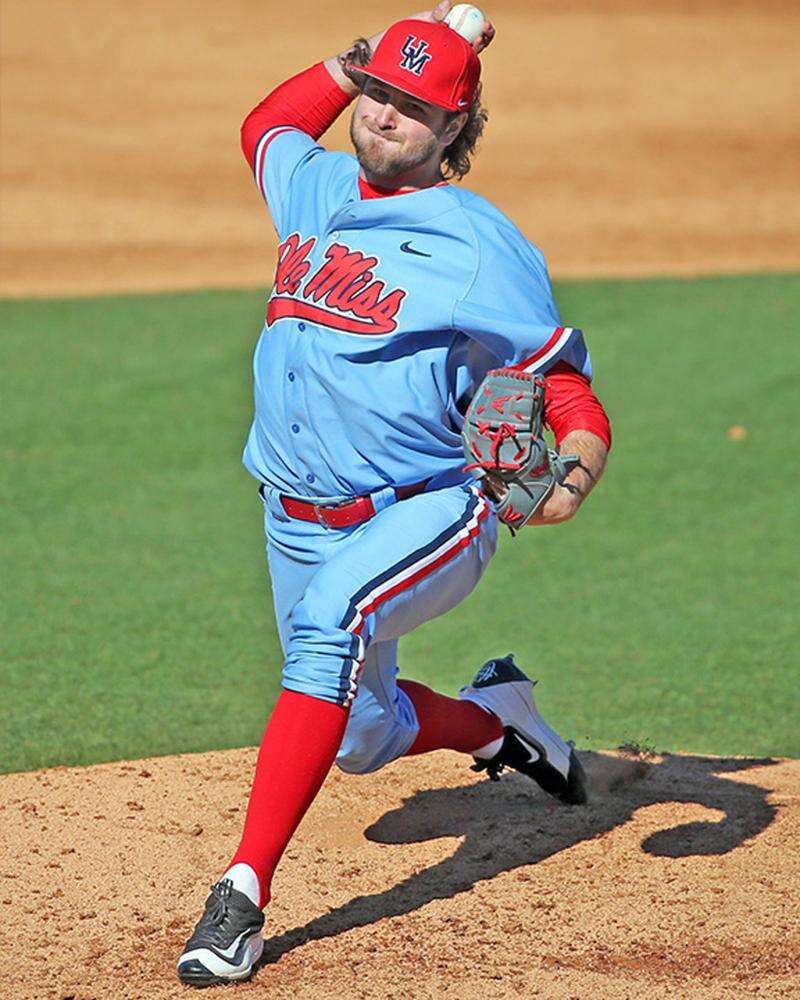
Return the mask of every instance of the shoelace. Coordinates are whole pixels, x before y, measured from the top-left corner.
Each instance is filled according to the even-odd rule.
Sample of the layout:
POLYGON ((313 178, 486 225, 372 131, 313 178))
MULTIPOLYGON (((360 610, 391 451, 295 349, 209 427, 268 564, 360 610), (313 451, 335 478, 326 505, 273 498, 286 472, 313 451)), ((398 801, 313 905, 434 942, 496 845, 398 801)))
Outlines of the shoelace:
POLYGON ((210 920, 217 926, 221 926, 228 914, 228 902, 230 898, 233 887, 232 879, 224 879, 211 887, 211 891, 215 899, 213 907, 209 913, 210 920))
POLYGON ((508 765, 500 762, 494 762, 486 760, 476 760, 475 764, 472 765, 470 769, 475 772, 480 772, 485 770, 490 780, 498 782, 503 771, 507 769, 508 765))

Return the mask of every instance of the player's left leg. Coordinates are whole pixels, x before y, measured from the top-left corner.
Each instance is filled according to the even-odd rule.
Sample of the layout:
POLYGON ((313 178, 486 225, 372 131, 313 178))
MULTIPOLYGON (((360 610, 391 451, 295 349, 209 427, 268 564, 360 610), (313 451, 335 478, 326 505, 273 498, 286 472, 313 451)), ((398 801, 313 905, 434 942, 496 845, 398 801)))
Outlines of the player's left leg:
MULTIPOLYGON (((418 734, 418 720, 409 697, 395 685, 397 637, 459 603, 474 587, 494 551, 497 525, 487 501, 474 490, 456 487, 433 494, 421 494, 384 509, 374 519, 346 532, 308 525, 308 531, 296 532, 292 524, 268 524, 271 568, 278 624, 286 656, 282 691, 262 739, 242 840, 227 874, 236 888, 262 907, 269 900, 272 875, 293 831, 316 794, 335 756, 343 769, 353 772, 371 771, 405 753, 418 734)), ((497 736, 498 725, 490 714, 472 705, 457 705, 456 713, 476 720, 477 739, 468 741, 470 751, 497 736)))
POLYGON ((544 790, 570 805, 586 801, 585 777, 574 749, 541 716, 533 698, 532 683, 509 657, 490 661, 455 700, 414 681, 398 680, 395 638, 454 605, 468 594, 482 572, 494 546, 474 547, 471 560, 437 565, 442 546, 407 552, 407 541, 415 535, 412 526, 427 521, 430 505, 456 502, 452 490, 439 495, 423 496, 385 513, 383 520, 366 529, 347 559, 368 566, 368 558, 359 559, 359 548, 403 555, 353 593, 346 622, 362 630, 371 639, 358 681, 358 689, 337 763, 344 770, 361 773, 376 770, 399 756, 424 753, 438 749, 451 749, 473 755, 478 765, 495 778, 505 766, 516 769, 536 781, 544 790), (396 536, 388 547, 379 545, 390 531, 396 536), (426 575, 428 565, 434 565, 436 571, 426 575))
POLYGON ((397 640, 370 644, 342 744, 336 758, 337 767, 349 773, 369 773, 400 757, 424 753, 437 749, 450 749, 469 754, 496 753, 503 741, 503 727, 498 717, 471 702, 449 698, 413 681, 397 680, 397 640))

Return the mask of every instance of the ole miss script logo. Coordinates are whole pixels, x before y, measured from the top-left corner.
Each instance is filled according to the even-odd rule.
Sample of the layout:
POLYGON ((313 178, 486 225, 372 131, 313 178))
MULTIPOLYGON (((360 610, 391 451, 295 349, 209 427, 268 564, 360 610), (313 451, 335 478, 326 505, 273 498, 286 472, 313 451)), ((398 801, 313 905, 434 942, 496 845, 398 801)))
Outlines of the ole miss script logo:
POLYGON ((387 292, 385 282, 375 277, 374 269, 379 262, 376 256, 367 256, 340 243, 334 243, 325 250, 325 262, 311 275, 310 255, 317 239, 312 237, 302 242, 300 234, 294 233, 280 244, 273 292, 267 307, 267 325, 286 317, 295 317, 344 332, 358 334, 384 334, 393 332, 397 327, 396 317, 407 292, 400 287, 387 292))

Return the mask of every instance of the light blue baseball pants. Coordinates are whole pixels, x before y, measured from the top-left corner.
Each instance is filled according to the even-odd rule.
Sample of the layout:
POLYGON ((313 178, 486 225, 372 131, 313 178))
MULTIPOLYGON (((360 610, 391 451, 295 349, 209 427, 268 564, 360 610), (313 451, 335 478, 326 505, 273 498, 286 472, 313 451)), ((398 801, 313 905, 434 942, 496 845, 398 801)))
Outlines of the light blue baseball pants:
POLYGON ((283 687, 350 707, 349 719, 336 764, 351 773, 368 773, 403 755, 415 739, 419 727, 411 699, 396 685, 398 638, 456 606, 472 591, 496 549, 498 521, 490 504, 474 486, 457 485, 395 502, 393 489, 372 495, 378 514, 359 525, 340 530, 289 518, 281 507, 278 491, 262 487, 268 557, 278 629, 284 654, 283 687))

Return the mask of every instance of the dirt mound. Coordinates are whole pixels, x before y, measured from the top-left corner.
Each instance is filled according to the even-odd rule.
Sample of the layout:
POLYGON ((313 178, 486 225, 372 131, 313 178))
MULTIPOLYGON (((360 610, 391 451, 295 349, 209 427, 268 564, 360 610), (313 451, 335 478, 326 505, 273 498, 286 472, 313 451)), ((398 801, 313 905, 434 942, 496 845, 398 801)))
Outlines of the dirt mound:
MULTIPOLYGON (((355 777, 333 772, 279 868, 268 916, 265 961, 253 980, 235 994, 278 998, 490 997, 719 998, 798 996, 795 974, 800 960, 800 762, 675 756, 643 760, 617 754, 584 754, 596 793, 589 807, 562 807, 517 774, 495 784, 475 777, 457 754, 439 753, 398 762, 375 776, 355 777)), ((0 914, 0 980, 4 996, 23 998, 163 998, 189 995, 174 976, 174 963, 208 892, 236 845, 256 751, 247 749, 0 777, 0 914)))
MULTIPOLYGON (((466 184, 497 203, 546 254, 556 277, 800 268, 800 146, 794 123, 800 82, 800 22, 796 0, 657 0, 644 4, 607 0, 567 2, 506 0, 487 5, 498 27, 498 40, 484 55, 485 100, 491 114, 485 142, 466 184)), ((274 265, 275 237, 237 146, 240 120, 269 87, 410 11, 407 2, 297 0, 290 4, 185 0, 130 2, 123 0, 8 0, 3 4, 2 151, 2 295, 70 294, 125 290, 270 285, 274 265)), ((333 129, 328 145, 349 149, 345 120, 333 129)))

